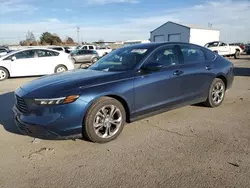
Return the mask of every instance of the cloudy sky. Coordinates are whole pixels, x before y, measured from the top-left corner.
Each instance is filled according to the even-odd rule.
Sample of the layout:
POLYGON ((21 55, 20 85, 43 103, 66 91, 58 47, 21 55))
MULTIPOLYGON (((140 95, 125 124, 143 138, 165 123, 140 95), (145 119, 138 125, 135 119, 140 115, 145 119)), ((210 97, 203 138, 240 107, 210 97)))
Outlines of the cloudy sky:
POLYGON ((0 0, 0 43, 16 43, 20 40, 25 39, 26 31, 32 31, 38 40, 41 33, 46 31, 58 34, 63 40, 66 36, 70 36, 76 40, 77 36, 76 27, 80 26, 80 41, 95 41, 101 39, 108 41, 126 40, 133 39, 148 39, 150 31, 162 24, 168 21, 172 21, 187 24, 193 24, 207 27, 209 22, 213 24, 213 28, 221 30, 221 40, 228 42, 244 41, 245 42, 250 41, 250 0, 222 0, 218 1, 214 0, 0 0))

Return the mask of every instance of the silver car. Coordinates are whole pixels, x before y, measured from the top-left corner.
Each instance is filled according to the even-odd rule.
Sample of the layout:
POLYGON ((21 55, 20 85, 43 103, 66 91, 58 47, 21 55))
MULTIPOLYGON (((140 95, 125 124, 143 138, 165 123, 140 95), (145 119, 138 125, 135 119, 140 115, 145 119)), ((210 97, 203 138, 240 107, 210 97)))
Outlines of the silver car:
POLYGON ((76 50, 70 53, 71 57, 71 58, 74 63, 82 63, 86 62, 95 63, 99 58, 99 57, 98 53, 94 50, 76 50))

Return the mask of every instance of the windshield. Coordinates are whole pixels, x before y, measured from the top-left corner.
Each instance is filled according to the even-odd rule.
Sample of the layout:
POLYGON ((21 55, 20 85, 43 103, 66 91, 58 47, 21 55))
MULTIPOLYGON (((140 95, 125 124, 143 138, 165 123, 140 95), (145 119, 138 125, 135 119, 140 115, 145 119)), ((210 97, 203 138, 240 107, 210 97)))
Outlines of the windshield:
POLYGON ((82 46, 78 46, 74 49, 80 49, 81 47, 82 46))
POLYGON ((208 43, 204 46, 208 48, 213 47, 217 47, 219 44, 219 42, 211 42, 213 43, 208 43))
POLYGON ((128 48, 121 48, 114 51, 105 56, 98 61, 90 67, 89 68, 89 69, 103 71, 111 71, 109 72, 118 71, 126 71, 131 70, 139 63, 149 54, 151 50, 147 48, 136 48, 130 47, 128 48))

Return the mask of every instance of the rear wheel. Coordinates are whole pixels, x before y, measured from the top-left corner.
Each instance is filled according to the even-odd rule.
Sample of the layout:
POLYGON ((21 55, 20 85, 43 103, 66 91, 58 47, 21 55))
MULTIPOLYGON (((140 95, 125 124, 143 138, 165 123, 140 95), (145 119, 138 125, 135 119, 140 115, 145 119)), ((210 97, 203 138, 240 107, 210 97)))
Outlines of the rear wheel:
POLYGON ((240 57, 240 51, 237 50, 234 55, 235 60, 236 59, 239 59, 240 57))
POLYGON ((67 68, 63 65, 58 65, 55 69, 54 73, 55 71, 55 73, 59 73, 67 71, 67 68))
POLYGON ((102 97, 99 99, 91 106, 86 114, 83 127, 83 135, 88 139, 93 142, 100 143, 105 143, 115 139, 120 134, 123 129, 125 123, 126 113, 125 115, 125 110, 123 106, 120 102, 113 98, 107 97, 102 97))
POLYGON ((9 77, 9 73, 5 68, 1 68, 0 66, 0 81, 2 81, 8 78, 9 77))
POLYGON ((217 78, 215 78, 212 83, 210 87, 207 99, 204 103, 205 106, 215 108, 213 107, 217 107, 221 105, 224 99, 225 95, 226 87, 225 89, 225 84, 221 79, 217 78))

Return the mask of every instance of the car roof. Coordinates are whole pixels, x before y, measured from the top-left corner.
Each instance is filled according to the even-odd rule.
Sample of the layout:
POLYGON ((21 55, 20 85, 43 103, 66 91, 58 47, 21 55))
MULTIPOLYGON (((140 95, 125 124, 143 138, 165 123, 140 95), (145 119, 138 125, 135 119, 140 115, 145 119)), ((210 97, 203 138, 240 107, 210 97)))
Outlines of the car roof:
POLYGON ((123 47, 124 48, 132 48, 130 47, 137 48, 155 48, 169 44, 169 45, 173 44, 171 45, 181 45, 179 44, 187 45, 198 46, 198 45, 190 43, 182 42, 154 42, 150 43, 146 43, 131 45, 123 47))

